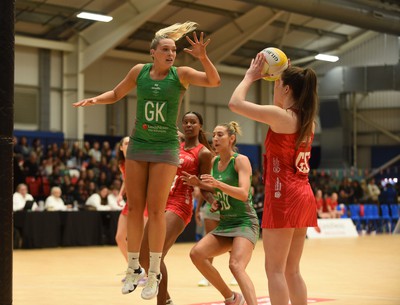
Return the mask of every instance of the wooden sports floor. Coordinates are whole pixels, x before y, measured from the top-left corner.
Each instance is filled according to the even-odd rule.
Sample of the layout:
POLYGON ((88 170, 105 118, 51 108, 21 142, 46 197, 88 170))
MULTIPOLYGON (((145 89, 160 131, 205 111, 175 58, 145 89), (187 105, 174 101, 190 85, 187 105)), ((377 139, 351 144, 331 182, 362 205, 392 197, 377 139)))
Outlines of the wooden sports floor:
MULTIPOLYGON (((140 298, 140 288, 128 295, 122 295, 120 291, 125 263, 116 246, 98 247, 63 248, 36 250, 15 250, 13 260, 14 265, 13 274, 13 305, 117 305, 156 304, 155 300, 146 301, 140 298)), ((308 287, 309 304, 334 305, 400 305, 400 235, 376 235, 353 238, 307 240, 302 262, 302 273, 308 287)), ((192 264, 188 255, 193 243, 179 243, 172 248, 167 259, 169 270, 169 289, 175 305, 201 304, 205 303, 217 304, 222 302, 222 298, 213 287, 198 287, 197 283, 202 276, 192 264)), ((264 254, 261 240, 256 246, 252 259, 247 269, 254 283, 258 297, 268 297, 267 281, 264 269, 264 254)), ((215 259, 215 264, 227 281, 231 278, 227 264, 228 253, 215 259)), ((269 304, 268 299, 263 299, 258 304, 269 304)), ((239 290, 237 286, 231 289, 239 290)))

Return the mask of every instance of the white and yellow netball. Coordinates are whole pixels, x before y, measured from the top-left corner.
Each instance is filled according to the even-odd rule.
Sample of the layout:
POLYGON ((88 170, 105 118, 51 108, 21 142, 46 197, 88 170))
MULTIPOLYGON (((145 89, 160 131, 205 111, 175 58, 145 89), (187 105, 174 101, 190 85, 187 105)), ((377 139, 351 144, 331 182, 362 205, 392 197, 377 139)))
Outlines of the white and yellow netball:
POLYGON ((288 59, 285 53, 281 50, 277 48, 272 47, 268 47, 261 51, 265 58, 265 62, 264 66, 262 70, 262 75, 268 74, 270 76, 263 77, 264 80, 270 81, 274 81, 278 79, 282 73, 288 66, 288 59))

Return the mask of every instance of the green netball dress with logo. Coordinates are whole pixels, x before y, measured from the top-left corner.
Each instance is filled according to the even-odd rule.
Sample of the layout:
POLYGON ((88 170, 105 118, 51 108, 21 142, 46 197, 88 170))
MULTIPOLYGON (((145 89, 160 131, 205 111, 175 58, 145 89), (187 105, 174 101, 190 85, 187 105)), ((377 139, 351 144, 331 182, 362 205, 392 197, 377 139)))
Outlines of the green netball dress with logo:
POLYGON ((176 67, 171 67, 167 76, 161 80, 154 80, 150 78, 151 63, 144 65, 137 78, 137 96, 136 119, 134 128, 131 135, 127 155, 128 159, 151 162, 165 162, 178 166, 179 146, 176 123, 181 101, 186 89, 181 84, 178 76, 176 67))
MULTIPOLYGON (((249 191, 248 199, 246 202, 236 199, 230 196, 218 189, 216 189, 215 199, 221 203, 220 217, 220 221, 218 226, 210 233, 217 235, 231 237, 235 237, 239 236, 247 238, 254 244, 257 242, 259 235, 259 221, 253 206, 251 193, 249 191)), ((239 187, 239 177, 234 167, 236 158, 239 154, 235 153, 232 157, 227 167, 222 171, 218 171, 218 163, 221 157, 217 156, 212 167, 212 175, 216 180, 221 181, 232 186, 239 187)))

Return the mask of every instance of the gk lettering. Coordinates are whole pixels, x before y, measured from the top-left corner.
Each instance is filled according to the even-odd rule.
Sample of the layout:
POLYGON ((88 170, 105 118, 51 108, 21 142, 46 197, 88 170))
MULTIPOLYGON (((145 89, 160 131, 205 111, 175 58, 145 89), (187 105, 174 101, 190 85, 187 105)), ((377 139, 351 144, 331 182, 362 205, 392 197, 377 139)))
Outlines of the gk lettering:
POLYGON ((158 122, 160 121, 165 122, 165 118, 162 112, 164 107, 166 104, 166 102, 157 102, 147 101, 145 105, 145 117, 147 121, 154 121, 158 122))

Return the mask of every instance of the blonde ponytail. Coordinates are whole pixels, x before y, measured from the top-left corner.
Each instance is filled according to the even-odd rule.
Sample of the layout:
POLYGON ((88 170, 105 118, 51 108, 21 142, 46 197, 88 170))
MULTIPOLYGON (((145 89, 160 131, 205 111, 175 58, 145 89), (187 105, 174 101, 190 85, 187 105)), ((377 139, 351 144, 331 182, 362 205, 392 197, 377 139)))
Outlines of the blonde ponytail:
POLYGON ((167 38, 176 41, 180 39, 188 33, 195 30, 196 29, 198 24, 194 22, 188 21, 186 21, 186 22, 182 24, 180 23, 176 23, 168 27, 161 29, 155 33, 155 36, 152 41, 150 47, 150 49, 155 49, 157 46, 160 40, 163 39, 167 38))
POLYGON ((235 139, 233 143, 232 144, 232 149, 233 151, 237 151, 236 143, 238 134, 239 135, 241 135, 241 128, 238 122, 234 121, 230 121, 229 123, 224 123, 216 125, 225 127, 227 131, 229 136, 234 135, 235 137, 235 139))

